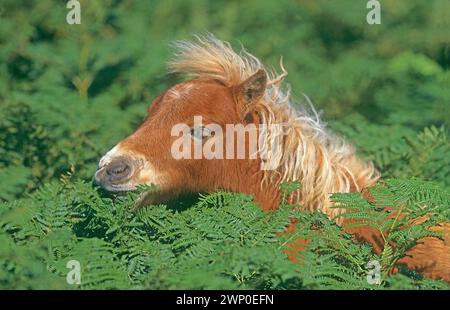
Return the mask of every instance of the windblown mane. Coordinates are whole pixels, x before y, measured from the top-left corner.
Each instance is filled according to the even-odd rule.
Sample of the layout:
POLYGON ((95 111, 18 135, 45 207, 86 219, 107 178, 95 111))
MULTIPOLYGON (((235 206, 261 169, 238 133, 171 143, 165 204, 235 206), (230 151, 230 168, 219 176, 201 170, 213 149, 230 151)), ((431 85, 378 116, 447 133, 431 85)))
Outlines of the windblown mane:
MULTIPOLYGON (((291 181, 297 181, 301 182, 301 188, 292 197, 302 203, 306 209, 313 210, 319 209, 332 217, 337 216, 340 211, 331 207, 330 193, 358 191, 374 184, 379 176, 372 163, 365 163, 356 157, 354 147, 346 143, 343 138, 333 134, 326 129, 312 106, 313 116, 303 108, 298 105, 294 108, 291 98, 289 85, 282 91, 283 80, 288 74, 280 61, 282 73, 278 75, 272 72, 268 72, 268 85, 264 97, 259 104, 258 109, 262 118, 262 123, 269 125, 266 136, 266 141, 260 147, 260 152, 269 152, 277 148, 282 149, 277 156, 278 169, 266 171, 261 185, 267 181, 277 185, 282 182, 291 181), (271 124, 282 124, 282 130, 271 130, 271 124)), ((230 44, 219 40, 211 35, 204 37, 196 37, 196 41, 192 42, 181 41, 175 43, 176 52, 175 57, 169 65, 172 72, 184 73, 200 79, 215 79, 228 86, 238 85, 264 67, 257 58, 244 50, 238 54, 231 48, 230 44)))

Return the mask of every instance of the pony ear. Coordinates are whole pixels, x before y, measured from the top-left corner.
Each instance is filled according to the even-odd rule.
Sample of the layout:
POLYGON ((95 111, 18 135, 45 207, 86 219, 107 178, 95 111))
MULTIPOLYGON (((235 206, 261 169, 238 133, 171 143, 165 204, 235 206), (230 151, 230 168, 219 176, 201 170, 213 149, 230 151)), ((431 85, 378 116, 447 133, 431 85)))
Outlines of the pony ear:
POLYGON ((250 105, 259 101, 264 95, 267 84, 267 74, 264 69, 259 69, 259 70, 239 85, 235 86, 233 91, 238 107, 238 111, 245 112, 250 105))

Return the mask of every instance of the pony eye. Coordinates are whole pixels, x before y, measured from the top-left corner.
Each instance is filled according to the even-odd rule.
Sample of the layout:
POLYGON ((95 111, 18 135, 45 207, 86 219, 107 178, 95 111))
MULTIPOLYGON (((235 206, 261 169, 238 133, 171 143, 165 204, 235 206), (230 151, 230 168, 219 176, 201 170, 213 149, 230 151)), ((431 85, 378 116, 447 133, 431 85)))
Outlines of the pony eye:
POLYGON ((198 127, 192 128, 190 134, 194 139, 203 140, 212 136, 213 136, 213 133, 209 128, 201 126, 202 127, 198 127))

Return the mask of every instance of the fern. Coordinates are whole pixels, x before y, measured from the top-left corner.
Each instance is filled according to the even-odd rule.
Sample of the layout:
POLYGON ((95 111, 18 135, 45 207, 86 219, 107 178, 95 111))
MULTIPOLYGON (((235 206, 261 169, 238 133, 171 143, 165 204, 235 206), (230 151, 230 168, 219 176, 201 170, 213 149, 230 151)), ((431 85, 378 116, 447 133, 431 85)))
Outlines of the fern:
POLYGON ((441 237, 440 233, 428 229, 433 226, 440 223, 449 221, 449 192, 441 186, 431 182, 426 182, 415 179, 410 180, 390 179, 383 182, 384 186, 374 186, 370 191, 374 201, 370 202, 363 198, 360 193, 348 194, 334 194, 333 199, 339 208, 343 208, 347 211, 339 216, 343 218, 357 220, 345 226, 346 228, 355 227, 371 227, 377 230, 384 240, 384 247, 379 259, 385 278, 395 264, 405 253, 410 248, 421 238, 429 236, 441 237), (424 223, 411 225, 414 221, 422 217, 428 218, 424 223), (390 245, 395 243, 395 249, 390 245))

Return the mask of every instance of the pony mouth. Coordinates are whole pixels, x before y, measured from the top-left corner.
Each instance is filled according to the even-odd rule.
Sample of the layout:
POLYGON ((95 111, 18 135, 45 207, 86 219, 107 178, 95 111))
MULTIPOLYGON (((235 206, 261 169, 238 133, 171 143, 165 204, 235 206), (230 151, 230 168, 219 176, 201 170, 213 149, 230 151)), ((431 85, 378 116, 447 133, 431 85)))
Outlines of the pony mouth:
POLYGON ((114 193, 127 192, 133 191, 137 189, 138 188, 134 185, 128 183, 129 180, 125 180, 125 182, 121 183, 116 183, 111 180, 108 179, 110 178, 99 177, 99 172, 101 173, 103 169, 99 169, 93 178, 93 183, 101 187, 103 190, 114 193))
POLYGON ((101 188, 102 190, 113 193, 124 193, 134 191, 138 188, 136 186, 127 184, 114 184, 102 182, 98 180, 94 177, 93 179, 93 183, 101 188))
POLYGON ((135 186, 123 184, 119 185, 112 184, 108 184, 110 185, 101 185, 103 189, 107 190, 107 191, 115 193, 126 192, 134 191, 138 188, 135 186))

